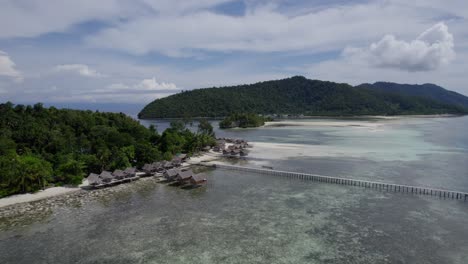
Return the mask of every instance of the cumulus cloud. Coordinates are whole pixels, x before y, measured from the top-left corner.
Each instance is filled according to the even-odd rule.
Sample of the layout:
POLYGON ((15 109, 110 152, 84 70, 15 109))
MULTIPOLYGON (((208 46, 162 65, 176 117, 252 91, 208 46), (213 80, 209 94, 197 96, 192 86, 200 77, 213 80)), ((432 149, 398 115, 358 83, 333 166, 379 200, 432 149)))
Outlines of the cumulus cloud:
POLYGON ((344 56, 359 60, 363 60, 374 66, 384 68, 390 68, 413 72, 416 71, 431 71, 449 63, 454 59, 456 54, 454 50, 454 40, 453 36, 449 31, 447 26, 443 23, 438 23, 425 31, 414 40, 408 42, 406 41, 397 39, 394 35, 386 35, 379 41, 370 45, 370 47, 363 49, 349 48, 344 51, 344 56))
POLYGON ((137 92, 144 93, 154 91, 167 91, 178 90, 176 84, 172 83, 162 82, 158 82, 155 77, 147 79, 144 79, 137 83, 132 85, 128 85, 123 83, 114 83, 106 87, 107 88, 99 91, 103 91, 110 92, 110 91, 117 92, 137 92))
POLYGON ((0 50, 0 76, 5 76, 19 82, 23 81, 23 77, 21 73, 15 69, 15 64, 8 55, 8 54, 0 50))
POLYGON ((104 75, 92 69, 87 65, 83 64, 64 64, 62 65, 58 65, 53 69, 57 72, 71 72, 76 73, 82 76, 89 77, 104 77, 104 75))
POLYGON ((157 82, 155 77, 154 77, 150 79, 145 79, 140 82, 140 83, 136 85, 136 88, 144 90, 172 90, 177 89, 176 85, 173 83, 169 83, 163 82, 159 83, 157 82))

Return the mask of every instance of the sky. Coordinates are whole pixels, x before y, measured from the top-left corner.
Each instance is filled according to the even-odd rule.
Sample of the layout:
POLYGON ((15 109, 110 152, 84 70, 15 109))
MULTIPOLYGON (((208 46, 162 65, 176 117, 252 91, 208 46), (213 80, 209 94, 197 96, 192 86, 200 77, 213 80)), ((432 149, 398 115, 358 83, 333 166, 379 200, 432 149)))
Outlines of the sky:
POLYGON ((15 103, 29 103, 42 102, 50 105, 65 106, 116 105, 141 107, 155 99, 189 89, 250 83, 300 75, 313 79, 348 83, 354 85, 384 81, 415 84, 434 83, 468 96, 468 0, 368 0, 343 1, 339 0, 245 0, 241 1, 219 0, 80 0, 0 0, 0 101, 11 101, 15 103))

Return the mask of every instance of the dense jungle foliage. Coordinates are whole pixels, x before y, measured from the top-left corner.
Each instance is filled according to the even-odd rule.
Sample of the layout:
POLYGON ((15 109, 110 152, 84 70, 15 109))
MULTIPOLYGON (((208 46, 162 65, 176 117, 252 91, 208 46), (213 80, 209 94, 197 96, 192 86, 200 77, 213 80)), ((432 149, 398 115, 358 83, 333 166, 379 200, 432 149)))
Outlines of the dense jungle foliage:
POLYGON ((423 97, 406 95, 395 93, 389 93, 375 89, 360 87, 355 87, 344 84, 307 79, 303 77, 298 76, 281 80, 261 82, 254 84, 229 87, 199 89, 183 92, 156 100, 149 104, 139 113, 139 117, 144 119, 155 118, 211 117, 225 117, 235 113, 277 114, 339 116, 362 115, 392 115, 415 114, 457 114, 466 113, 468 109, 455 105, 443 103, 423 97))
POLYGON ((192 153, 206 146, 215 144, 213 129, 205 119, 200 122, 198 132, 194 133, 185 128, 185 124, 180 121, 176 121, 160 135, 154 127, 146 128, 137 121, 121 113, 104 113, 88 111, 68 110, 60 110, 53 107, 45 108, 39 103, 33 106, 15 105, 11 103, 0 104, 0 197, 17 193, 32 192, 49 185, 80 184, 85 176, 90 172, 99 173, 103 170, 121 169, 132 166, 140 166, 146 163, 164 159, 170 160, 177 153, 192 153))

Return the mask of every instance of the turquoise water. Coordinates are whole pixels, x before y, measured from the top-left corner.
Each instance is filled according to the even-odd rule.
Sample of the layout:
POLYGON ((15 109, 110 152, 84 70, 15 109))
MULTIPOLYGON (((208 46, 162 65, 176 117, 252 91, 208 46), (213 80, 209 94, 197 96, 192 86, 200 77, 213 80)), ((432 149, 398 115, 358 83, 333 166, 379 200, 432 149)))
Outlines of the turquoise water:
MULTIPOLYGON (((21 215, 24 221, 14 225, 0 217, 0 263, 468 263, 468 204, 464 202, 403 194, 389 193, 347 186, 331 185, 272 176, 217 170, 209 170, 207 187, 190 190, 184 190, 147 180, 114 189, 102 190, 100 195, 85 192, 80 199, 49 207, 38 201, 35 207, 45 207, 44 213, 29 216, 21 215)), ((308 120, 298 125, 242 130, 217 131, 218 135, 245 138, 258 146, 253 148, 252 159, 243 162, 252 166, 269 165, 274 167, 330 175, 450 188, 468 192, 467 138, 468 118, 376 120, 360 120, 350 125, 309 124, 331 120, 308 120)))

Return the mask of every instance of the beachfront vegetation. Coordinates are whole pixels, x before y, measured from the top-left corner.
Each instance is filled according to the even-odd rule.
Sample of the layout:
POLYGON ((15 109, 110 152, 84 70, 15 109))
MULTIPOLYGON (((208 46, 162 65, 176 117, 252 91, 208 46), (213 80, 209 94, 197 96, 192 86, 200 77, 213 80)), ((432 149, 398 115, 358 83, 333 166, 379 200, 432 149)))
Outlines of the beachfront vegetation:
POLYGON ((256 114, 237 114, 237 113, 229 116, 220 121, 219 126, 221 129, 234 128, 238 127, 240 128, 259 127, 264 125, 266 120, 267 121, 272 120, 256 114))
POLYGON ((213 129, 208 122, 201 122, 198 132, 194 133, 185 128, 185 123, 177 121, 172 123, 170 128, 166 130, 160 135, 154 127, 145 128, 137 121, 121 113, 106 113, 48 108, 39 103, 33 106, 15 105, 11 103, 0 104, 0 197, 17 193, 32 192, 49 185, 80 184, 85 175, 92 172, 99 173, 103 170, 121 169, 132 166, 140 166, 147 163, 164 159, 172 159, 175 153, 192 153, 206 146, 215 144, 213 129))
POLYGON ((225 117, 235 113, 254 113, 266 115, 278 114, 329 116, 378 115, 427 114, 440 114, 449 113, 454 114, 467 113, 467 109, 463 107, 443 101, 438 101, 433 98, 411 94, 395 93, 367 87, 354 87, 350 85, 314 80, 310 80, 300 76, 279 80, 262 82, 254 84, 229 87, 200 89, 186 91, 170 96, 156 100, 146 106, 139 114, 139 118, 168 118, 199 117, 225 117))

